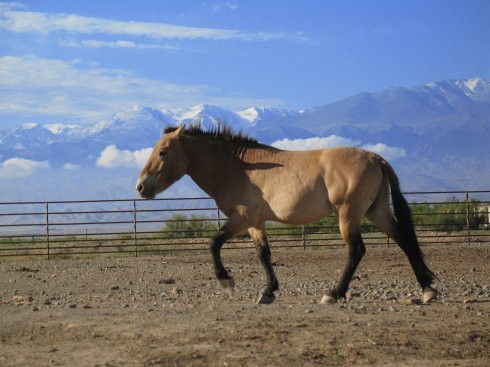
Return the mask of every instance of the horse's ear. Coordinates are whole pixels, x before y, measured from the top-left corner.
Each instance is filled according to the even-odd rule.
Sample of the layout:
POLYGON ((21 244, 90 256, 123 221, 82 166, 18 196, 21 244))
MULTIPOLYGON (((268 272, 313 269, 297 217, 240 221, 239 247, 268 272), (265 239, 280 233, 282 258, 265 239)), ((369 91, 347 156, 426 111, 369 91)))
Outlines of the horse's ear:
POLYGON ((169 126, 165 128, 163 132, 164 134, 168 134, 173 132, 177 130, 177 128, 175 127, 169 126))
POLYGON ((180 127, 175 130, 175 133, 176 137, 181 137, 184 133, 185 129, 185 125, 181 125, 180 127))

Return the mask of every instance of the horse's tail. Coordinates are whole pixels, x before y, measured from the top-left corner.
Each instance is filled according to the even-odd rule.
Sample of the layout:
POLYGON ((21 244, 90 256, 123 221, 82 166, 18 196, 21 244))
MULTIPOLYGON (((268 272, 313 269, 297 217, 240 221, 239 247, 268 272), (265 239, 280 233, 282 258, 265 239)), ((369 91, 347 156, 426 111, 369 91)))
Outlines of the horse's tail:
POLYGON ((420 272, 417 277, 421 276, 425 279, 417 279, 428 286, 433 282, 436 277, 434 273, 427 267, 424 261, 424 257, 418 242, 414 227, 411 210, 407 202, 400 189, 399 179, 390 164, 382 158, 381 165, 384 175, 388 180, 390 185, 393 207, 396 219, 398 223, 399 237, 399 245, 405 253, 413 266, 420 267, 420 272))

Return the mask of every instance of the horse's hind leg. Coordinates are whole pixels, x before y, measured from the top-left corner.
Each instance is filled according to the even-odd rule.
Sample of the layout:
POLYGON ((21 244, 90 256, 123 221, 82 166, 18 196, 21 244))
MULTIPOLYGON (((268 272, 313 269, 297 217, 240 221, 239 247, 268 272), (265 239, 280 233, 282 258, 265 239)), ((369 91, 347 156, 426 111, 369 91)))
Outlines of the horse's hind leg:
POLYGON ((248 228, 248 231, 255 245, 258 258, 266 273, 267 283, 266 287, 256 303, 263 304, 268 304, 273 302, 275 298, 274 292, 279 288, 277 279, 274 272, 271 260, 271 253, 267 238, 264 223, 259 227, 248 228))
POLYGON ((347 291, 351 280, 366 250, 360 232, 360 220, 357 216, 349 215, 349 209, 339 209, 339 224, 342 237, 346 244, 348 253, 348 261, 338 282, 336 287, 332 289, 322 298, 321 303, 333 303, 339 299, 345 297, 347 291))
POLYGON ((390 238, 396 242, 406 255, 418 281, 423 291, 423 302, 428 303, 437 296, 437 291, 431 287, 432 279, 432 273, 423 260, 423 256, 420 250, 418 243, 411 243, 400 234, 399 225, 392 216, 387 197, 384 203, 377 203, 370 208, 366 215, 366 216, 377 228, 383 232, 390 238))

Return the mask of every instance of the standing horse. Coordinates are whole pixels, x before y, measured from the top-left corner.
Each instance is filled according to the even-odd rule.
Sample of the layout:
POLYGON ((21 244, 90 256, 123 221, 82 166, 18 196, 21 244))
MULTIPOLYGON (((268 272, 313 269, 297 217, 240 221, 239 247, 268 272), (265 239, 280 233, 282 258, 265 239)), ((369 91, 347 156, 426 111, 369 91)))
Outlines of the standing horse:
POLYGON ((340 232, 348 250, 348 261, 336 286, 322 298, 322 303, 332 303, 345 296, 354 273, 366 250, 361 236, 360 225, 362 218, 366 217, 398 244, 406 255, 422 289, 424 303, 429 303, 438 293, 431 285, 436 275, 426 266, 414 229, 410 209, 401 193, 398 179, 389 163, 377 154, 353 147, 344 147, 307 151, 285 151, 261 144, 247 136, 233 134, 226 125, 207 132, 196 126, 187 127, 167 128, 164 135, 156 144, 146 165, 138 176, 137 189, 141 197, 152 199, 187 173, 200 188, 216 201, 217 206, 229 219, 211 240, 210 249, 214 263, 214 271, 223 288, 232 293, 235 282, 222 263, 220 251, 225 242, 247 230, 255 244, 258 257, 266 273, 267 283, 258 303, 272 303, 275 298, 274 293, 278 288, 278 282, 273 269, 266 231, 265 221, 274 221, 290 224, 304 224, 314 222, 334 212, 338 215, 340 232), (395 218, 391 213, 389 199, 390 186, 395 218))

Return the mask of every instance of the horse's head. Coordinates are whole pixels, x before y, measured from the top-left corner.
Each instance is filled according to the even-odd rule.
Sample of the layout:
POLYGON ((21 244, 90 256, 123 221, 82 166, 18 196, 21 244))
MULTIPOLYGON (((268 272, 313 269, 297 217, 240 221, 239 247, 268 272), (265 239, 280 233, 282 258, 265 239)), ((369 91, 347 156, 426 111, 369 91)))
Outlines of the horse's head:
POLYGON ((147 163, 140 173, 138 177, 136 188, 140 196, 148 199, 152 199, 159 193, 163 191, 179 179, 186 173, 187 167, 187 159, 179 139, 183 135, 185 127, 182 126, 173 130, 166 130, 166 134, 157 142, 153 150, 147 163))

